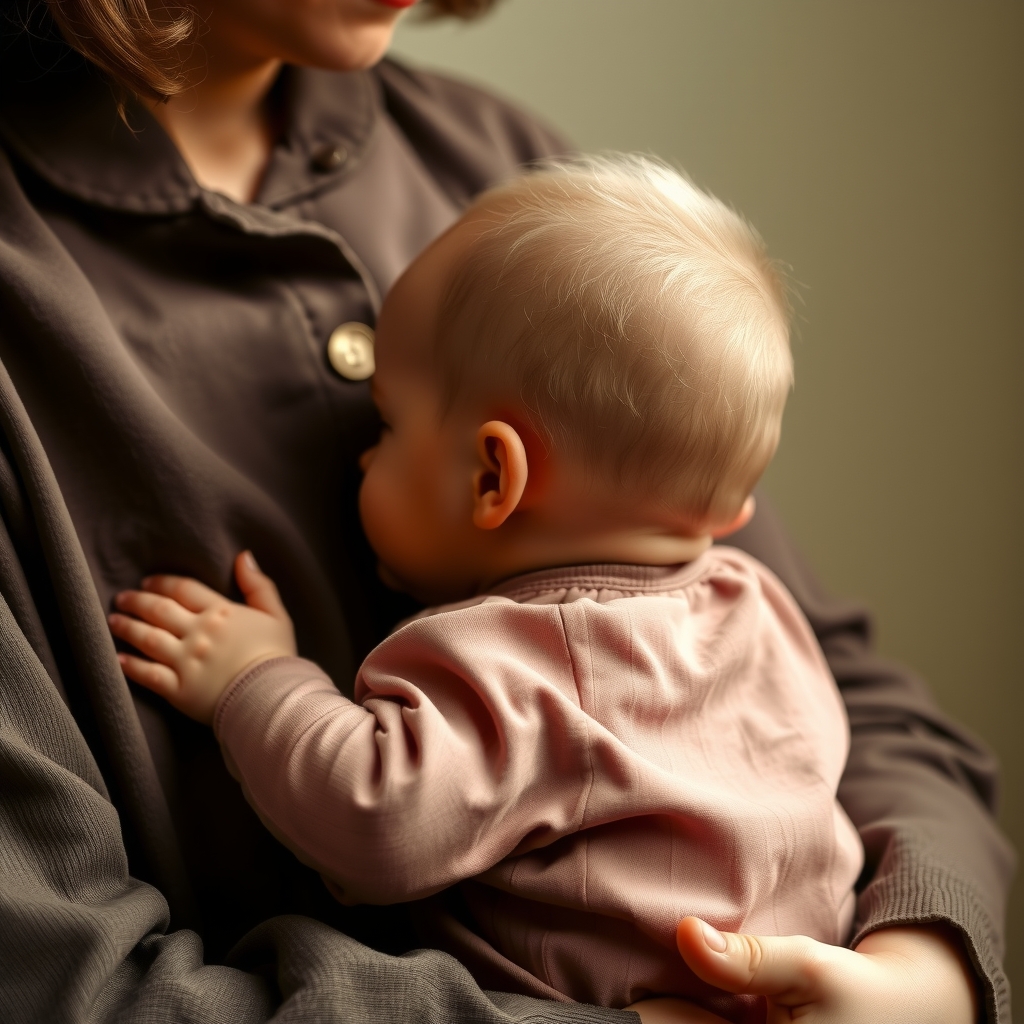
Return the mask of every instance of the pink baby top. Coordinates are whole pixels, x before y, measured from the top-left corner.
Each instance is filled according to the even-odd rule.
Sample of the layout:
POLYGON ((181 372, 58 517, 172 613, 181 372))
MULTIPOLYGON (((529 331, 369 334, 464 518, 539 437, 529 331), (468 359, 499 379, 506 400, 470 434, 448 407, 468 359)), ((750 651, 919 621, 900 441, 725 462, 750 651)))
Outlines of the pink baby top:
POLYGON ((738 1020, 749 1015, 739 1004, 719 1001, 685 967, 674 947, 675 926, 684 915, 697 915, 721 928, 771 934, 802 933, 833 944, 848 938, 862 853, 857 834, 835 799, 848 748, 848 729, 840 697, 809 626, 785 588, 765 567, 740 551, 716 546, 690 564, 670 567, 588 566, 537 572, 514 579, 470 601, 429 610, 403 624, 367 657, 356 678, 354 702, 346 699, 316 665, 296 658, 265 662, 236 679, 217 706, 214 725, 229 765, 266 825, 304 861, 320 872, 341 901, 379 904, 422 899, 461 884, 419 906, 433 941, 458 955, 485 987, 620 1007, 649 994, 684 994, 738 1020))

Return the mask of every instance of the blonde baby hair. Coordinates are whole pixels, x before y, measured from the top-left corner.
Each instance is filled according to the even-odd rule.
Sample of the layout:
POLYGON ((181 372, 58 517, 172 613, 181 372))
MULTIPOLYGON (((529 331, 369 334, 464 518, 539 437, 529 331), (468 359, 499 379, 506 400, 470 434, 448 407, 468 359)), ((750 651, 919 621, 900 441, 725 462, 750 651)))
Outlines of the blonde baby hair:
POLYGON ((468 395, 515 402, 554 450, 606 474, 641 500, 653 499, 696 528, 731 521, 771 459, 779 439, 783 409, 792 381, 787 291, 782 274, 766 254, 760 235, 738 214, 662 162, 639 155, 613 155, 546 164, 482 195, 469 210, 475 235, 462 252, 443 298, 435 349, 447 409, 468 395))

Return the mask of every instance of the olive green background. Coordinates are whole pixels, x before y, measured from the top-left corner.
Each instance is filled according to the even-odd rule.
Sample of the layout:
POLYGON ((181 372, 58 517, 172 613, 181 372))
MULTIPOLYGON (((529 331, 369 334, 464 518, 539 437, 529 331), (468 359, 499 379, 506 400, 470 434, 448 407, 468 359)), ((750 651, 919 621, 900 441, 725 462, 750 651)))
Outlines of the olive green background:
MULTIPOLYGON (((483 82, 547 118, 585 149, 643 150, 668 158, 752 220, 801 286, 796 335, 797 385, 786 414, 783 443, 765 481, 795 536, 833 590, 868 601, 878 615, 880 648, 924 672, 946 708, 998 750, 1004 770, 1003 823, 1019 847, 1024 847, 1024 529, 1024 402, 1024 4, 1010 0, 761 0, 504 0, 495 13, 472 25, 404 23, 393 51, 419 63, 483 82)), ((1011 913, 1009 968, 1017 992, 1024 992, 1024 885, 1018 885, 1011 913)))

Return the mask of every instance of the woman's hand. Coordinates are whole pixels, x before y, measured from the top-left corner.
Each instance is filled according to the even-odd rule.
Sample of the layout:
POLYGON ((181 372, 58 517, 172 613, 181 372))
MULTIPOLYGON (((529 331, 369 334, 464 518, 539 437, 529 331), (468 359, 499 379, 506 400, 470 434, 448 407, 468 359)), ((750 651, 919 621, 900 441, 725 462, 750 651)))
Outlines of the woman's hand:
POLYGON ((126 676, 168 700, 176 709, 209 726, 219 697, 242 671, 263 660, 296 654, 293 626, 272 580, 259 570, 251 552, 242 552, 235 560, 235 574, 247 604, 234 603, 194 579, 163 575, 145 578, 140 591, 123 591, 114 600, 119 611, 108 618, 113 635, 128 642, 152 660, 129 654, 118 654, 126 676))
MULTIPOLYGON (((954 931, 944 926, 895 927, 872 932, 854 950, 827 945, 806 937, 760 937, 731 933, 724 935, 692 916, 679 923, 677 944, 686 963, 703 980, 727 991, 767 996, 769 1024, 799 1020, 805 1024, 973 1024, 977 1019, 977 994, 960 942, 954 931)), ((682 1003, 676 1017, 645 1016, 642 1003, 635 1005, 645 1023, 701 1021, 682 1003)))

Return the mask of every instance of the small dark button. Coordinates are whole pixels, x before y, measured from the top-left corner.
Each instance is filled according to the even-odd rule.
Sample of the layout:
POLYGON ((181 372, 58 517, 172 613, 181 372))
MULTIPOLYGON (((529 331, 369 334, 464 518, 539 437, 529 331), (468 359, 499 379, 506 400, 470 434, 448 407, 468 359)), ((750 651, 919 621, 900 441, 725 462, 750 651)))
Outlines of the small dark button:
POLYGON ((321 147, 312 154, 310 161, 311 166, 315 171, 326 173, 336 170, 342 166, 348 159, 348 152, 344 146, 332 144, 328 144, 321 147))

